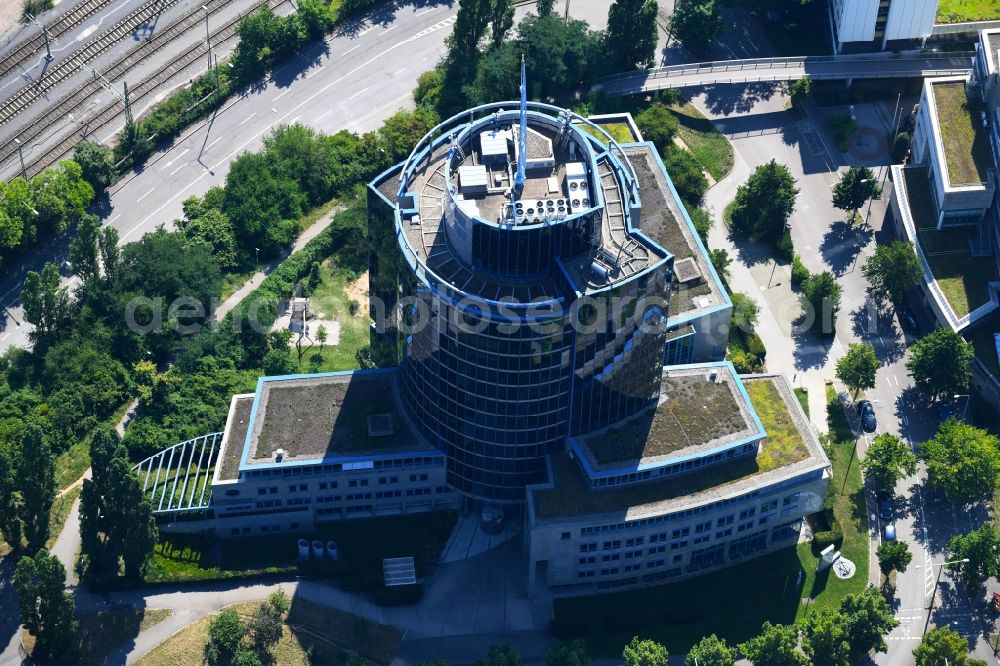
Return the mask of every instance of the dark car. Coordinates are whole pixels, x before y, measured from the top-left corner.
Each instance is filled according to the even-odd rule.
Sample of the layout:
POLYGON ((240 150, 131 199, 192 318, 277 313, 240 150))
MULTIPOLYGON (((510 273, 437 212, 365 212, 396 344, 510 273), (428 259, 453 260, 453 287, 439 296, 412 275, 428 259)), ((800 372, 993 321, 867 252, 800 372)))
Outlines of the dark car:
POLYGON ((882 519, 887 521, 892 519, 893 515, 893 507, 892 500, 887 496, 879 499, 878 508, 879 506, 879 515, 882 519))
POLYGON ((900 309, 897 313, 900 326, 905 332, 913 334, 919 332, 919 327, 914 317, 908 311, 900 309))
POLYGON ((865 432, 873 432, 876 430, 877 424, 875 413, 872 403, 868 400, 863 400, 858 403, 857 411, 861 422, 862 427, 865 432))

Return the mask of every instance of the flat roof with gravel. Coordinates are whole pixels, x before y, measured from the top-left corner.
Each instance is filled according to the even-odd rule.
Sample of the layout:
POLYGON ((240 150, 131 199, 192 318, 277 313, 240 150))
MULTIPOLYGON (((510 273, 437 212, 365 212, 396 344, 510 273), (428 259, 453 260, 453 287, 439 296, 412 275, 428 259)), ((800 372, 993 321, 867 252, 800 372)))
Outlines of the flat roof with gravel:
POLYGON ((577 440, 592 469, 601 470, 619 468, 625 465, 645 467, 662 464, 675 459, 692 457, 761 439, 766 434, 755 416, 738 377, 730 364, 713 364, 704 366, 672 368, 664 371, 659 400, 655 407, 625 422, 577 440))
POLYGON ((254 395, 238 395, 233 397, 227 422, 220 454, 218 480, 228 481, 237 479, 245 441, 250 421, 250 417, 254 400, 254 395))
POLYGON ((597 520, 630 521, 688 509, 742 494, 787 479, 829 468, 830 464, 786 379, 778 374, 743 377, 752 404, 768 434, 762 441, 756 457, 740 457, 686 474, 622 486, 594 489, 578 463, 565 454, 554 455, 551 460, 553 477, 548 484, 530 488, 530 505, 535 523, 564 523, 597 520))
POLYGON ((246 466, 278 462, 276 452, 281 451, 281 462, 289 462, 359 456, 388 452, 394 453, 428 448, 411 430, 397 402, 394 371, 357 371, 352 373, 341 373, 262 378, 258 384, 243 450, 242 463, 246 466))

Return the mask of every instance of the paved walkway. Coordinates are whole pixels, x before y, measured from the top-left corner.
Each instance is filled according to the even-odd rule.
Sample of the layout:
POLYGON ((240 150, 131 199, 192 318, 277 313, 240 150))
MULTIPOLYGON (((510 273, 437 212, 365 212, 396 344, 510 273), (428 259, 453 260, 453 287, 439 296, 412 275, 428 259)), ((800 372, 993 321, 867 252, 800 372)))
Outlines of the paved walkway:
POLYGON ((907 53, 891 57, 821 56, 814 57, 747 59, 673 65, 609 77, 595 84, 592 89, 613 96, 620 96, 665 89, 726 84, 793 81, 805 77, 815 80, 914 78, 969 73, 972 65, 971 57, 932 57, 917 53, 907 53))

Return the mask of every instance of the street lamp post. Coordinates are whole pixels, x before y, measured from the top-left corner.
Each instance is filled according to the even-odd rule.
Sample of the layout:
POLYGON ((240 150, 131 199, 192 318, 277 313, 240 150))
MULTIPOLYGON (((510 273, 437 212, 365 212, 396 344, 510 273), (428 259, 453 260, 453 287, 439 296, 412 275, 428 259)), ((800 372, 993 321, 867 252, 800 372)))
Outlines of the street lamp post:
MULTIPOLYGON (((934 586, 932 590, 932 594, 928 608, 928 612, 927 623, 929 623, 931 611, 932 612, 936 595, 936 590, 940 581, 941 573, 944 567, 951 564, 964 563, 969 562, 969 558, 963 558, 963 559, 945 562, 936 563, 932 562, 928 565, 932 568, 936 566, 940 567, 938 573, 934 586)), ((918 565, 914 568, 923 568, 924 565, 918 565)), ((925 623, 925 631, 927 626, 925 623)))
POLYGON ((965 420, 966 415, 970 399, 970 395, 966 394, 955 394, 951 397, 956 401, 964 397, 966 400, 962 413, 961 420, 965 420))

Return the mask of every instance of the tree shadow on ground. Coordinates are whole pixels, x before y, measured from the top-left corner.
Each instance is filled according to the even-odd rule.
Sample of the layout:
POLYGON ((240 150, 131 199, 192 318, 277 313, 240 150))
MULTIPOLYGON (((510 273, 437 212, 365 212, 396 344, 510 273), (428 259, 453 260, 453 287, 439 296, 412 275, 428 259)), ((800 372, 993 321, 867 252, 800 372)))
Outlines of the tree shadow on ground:
POLYGON ((757 102, 768 100, 775 95, 784 93, 787 89, 787 82, 752 82, 737 84, 719 84, 706 87, 704 99, 708 109, 714 114, 749 113, 757 102))
POLYGON ((830 225, 823 238, 820 249, 824 262, 828 265, 835 276, 840 277, 850 270, 856 267, 856 263, 863 248, 871 242, 873 235, 873 230, 866 224, 852 225, 843 220, 837 220, 830 225))
POLYGON ((411 2, 401 0, 397 1, 379 3, 348 19, 339 25, 332 34, 336 36, 358 37, 364 30, 374 25, 387 26, 395 21, 400 10, 409 7, 415 10, 442 6, 453 7, 456 0, 415 0, 411 2))
POLYGON ((893 364, 905 356, 906 346, 901 333, 895 327, 893 323, 893 310, 884 307, 880 304, 869 299, 850 312, 851 324, 853 334, 859 338, 870 344, 873 339, 877 338, 879 343, 875 348, 879 360, 886 364, 893 364))
POLYGON ((824 366, 829 356, 830 351, 835 336, 812 332, 812 330, 802 331, 806 320, 806 315, 802 315, 793 322, 793 329, 792 338, 795 346, 793 352, 794 366, 797 371, 803 371, 824 366))

